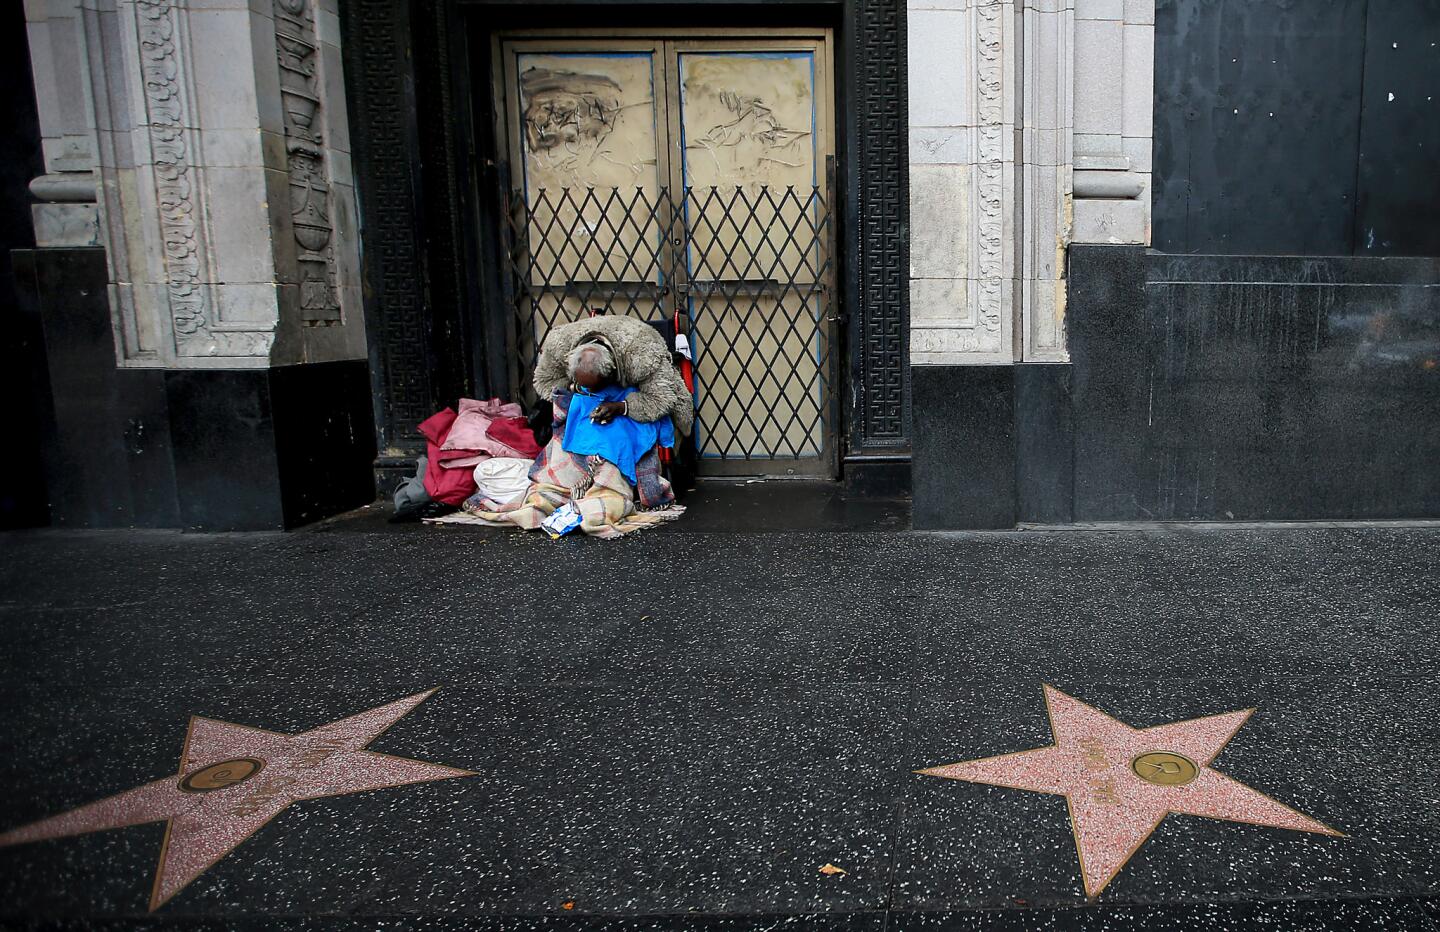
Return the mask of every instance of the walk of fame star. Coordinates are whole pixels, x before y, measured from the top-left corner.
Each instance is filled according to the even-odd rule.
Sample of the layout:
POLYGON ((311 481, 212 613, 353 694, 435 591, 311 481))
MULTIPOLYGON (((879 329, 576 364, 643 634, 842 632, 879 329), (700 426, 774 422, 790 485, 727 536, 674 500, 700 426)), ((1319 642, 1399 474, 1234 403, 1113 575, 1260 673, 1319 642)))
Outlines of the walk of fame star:
POLYGON ((0 847, 147 823, 169 820, 150 899, 150 910, 158 908, 295 801, 474 775, 469 771, 364 750, 372 741, 436 691, 432 689, 293 736, 196 716, 190 720, 177 777, 167 777, 23 827, 0 833, 0 847))
POLYGON ((920 770, 919 774, 1066 796, 1087 897, 1096 898, 1169 813, 1177 813, 1344 837, 1340 833, 1216 771, 1208 766, 1255 710, 1249 709, 1141 729, 1133 728, 1046 684, 1044 694, 1054 742, 1052 746, 920 770))

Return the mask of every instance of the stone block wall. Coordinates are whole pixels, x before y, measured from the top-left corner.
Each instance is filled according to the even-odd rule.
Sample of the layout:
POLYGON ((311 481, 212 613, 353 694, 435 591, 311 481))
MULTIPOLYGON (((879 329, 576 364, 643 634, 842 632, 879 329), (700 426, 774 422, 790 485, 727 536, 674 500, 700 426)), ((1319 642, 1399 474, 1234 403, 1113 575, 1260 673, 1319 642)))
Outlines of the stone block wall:
POLYGON ((42 335, 46 394, 44 470, 52 523, 67 526, 181 526, 208 529, 286 528, 373 500, 374 429, 360 282, 359 224, 344 90, 337 0, 26 0, 24 8, 46 171, 31 182, 36 249, 15 251, 25 305, 42 335))
POLYGON ((911 360, 914 365, 1006 365, 1021 362, 1063 362, 1067 357, 1065 334, 1065 251, 1070 242, 1143 243, 1149 242, 1149 192, 1154 0, 909 0, 911 216, 911 360))

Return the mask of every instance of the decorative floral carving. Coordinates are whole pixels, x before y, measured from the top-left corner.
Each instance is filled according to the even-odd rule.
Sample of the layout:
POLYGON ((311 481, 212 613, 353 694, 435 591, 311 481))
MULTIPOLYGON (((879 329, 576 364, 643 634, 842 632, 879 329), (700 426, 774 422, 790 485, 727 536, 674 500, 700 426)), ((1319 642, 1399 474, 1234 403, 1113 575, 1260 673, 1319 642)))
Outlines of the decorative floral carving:
POLYGON ((340 311, 335 282, 336 276, 330 203, 330 190, 319 115, 322 107, 316 65, 319 49, 309 0, 274 0, 277 52, 288 155, 294 237, 299 248, 297 270, 300 280, 300 302, 305 321, 316 322, 340 320, 340 311))
POLYGON ((1004 102, 1004 68, 1003 17, 1014 15, 1012 6, 1003 3, 979 7, 975 9, 976 79, 977 107, 980 124, 978 135, 978 163, 975 170, 976 229, 974 262, 977 278, 975 318, 986 333, 984 351, 999 351, 1003 348, 1006 295, 1004 218, 1007 206, 1004 166, 1004 139, 1008 130, 1004 102))
POLYGON ((202 282, 202 263, 197 222, 196 193, 185 129, 189 124, 179 78, 178 51, 175 41, 174 0, 136 0, 136 8, 142 74, 164 254, 170 312, 177 337, 199 335, 208 325, 207 291, 202 282))

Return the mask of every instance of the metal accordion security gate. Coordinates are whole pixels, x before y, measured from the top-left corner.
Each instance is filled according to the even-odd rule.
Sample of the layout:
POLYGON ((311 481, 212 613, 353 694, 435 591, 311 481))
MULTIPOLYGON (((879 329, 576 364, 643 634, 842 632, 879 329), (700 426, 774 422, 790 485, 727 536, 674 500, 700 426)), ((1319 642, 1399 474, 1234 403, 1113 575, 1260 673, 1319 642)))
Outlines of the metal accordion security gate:
POLYGON ((535 401, 529 379, 544 339, 552 327, 595 314, 620 314, 650 321, 673 321, 690 349, 695 375, 696 416, 695 441, 702 474, 834 477, 839 465, 838 407, 835 389, 839 356, 835 288, 835 226, 826 184, 809 186, 754 184, 672 189, 664 186, 543 188, 509 192, 505 206, 505 295, 512 312, 511 379, 519 397, 535 401))
POLYGON ((695 375, 696 425, 694 439, 701 474, 835 477, 839 464, 838 370, 831 32, 797 27, 760 30, 516 30, 495 37, 497 134, 507 141, 504 239, 506 299, 511 315, 513 382, 523 396, 542 341, 554 326, 600 312, 674 323, 689 345, 695 375))

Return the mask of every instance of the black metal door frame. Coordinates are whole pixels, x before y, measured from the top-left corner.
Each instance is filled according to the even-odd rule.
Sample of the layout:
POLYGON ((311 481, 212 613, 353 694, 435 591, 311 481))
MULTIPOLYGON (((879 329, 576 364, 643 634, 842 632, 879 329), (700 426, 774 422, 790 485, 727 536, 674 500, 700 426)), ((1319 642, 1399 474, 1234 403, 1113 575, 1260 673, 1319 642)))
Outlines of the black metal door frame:
POLYGON ((488 128, 489 84, 474 85, 491 67, 485 32, 544 20, 582 24, 762 25, 773 23, 829 26, 837 30, 837 188, 835 193, 839 303, 844 322, 850 384, 841 383, 845 462, 905 460, 909 449, 907 108, 904 5, 895 0, 633 3, 591 0, 552 5, 519 0, 349 0, 341 5, 347 96, 361 213, 362 269, 382 491, 414 464, 409 459, 423 447, 414 425, 461 395, 488 395, 509 385, 500 282, 492 273, 502 259, 496 235, 504 185, 488 128))

